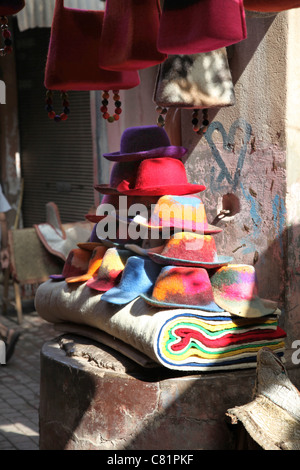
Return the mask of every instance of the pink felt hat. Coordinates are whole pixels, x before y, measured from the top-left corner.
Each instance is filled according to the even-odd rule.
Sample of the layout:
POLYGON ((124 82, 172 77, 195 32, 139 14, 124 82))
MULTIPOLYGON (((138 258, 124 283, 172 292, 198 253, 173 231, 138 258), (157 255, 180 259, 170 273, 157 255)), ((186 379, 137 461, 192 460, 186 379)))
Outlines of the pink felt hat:
POLYGON ((134 179, 131 180, 127 186, 123 184, 118 185, 117 189, 120 193, 128 195, 145 196, 161 196, 166 194, 177 195, 194 194, 202 191, 206 189, 204 185, 188 183, 185 167, 181 160, 168 157, 163 158, 154 158, 142 160, 137 169, 134 179))
POLYGON ((230 264, 227 266, 220 267, 211 277, 211 283, 216 303, 230 313, 238 316, 252 318, 273 314, 277 308, 277 303, 269 300, 262 299, 258 296, 257 279, 254 266, 239 264, 230 264))
POLYGON ((215 234, 223 231, 219 227, 208 224, 205 208, 203 203, 200 197, 195 195, 189 195, 177 196, 166 194, 158 199, 152 210, 149 218, 147 219, 140 215, 126 219, 119 213, 115 213, 119 221, 125 223, 132 223, 150 229, 161 230, 165 228, 172 228, 178 231, 189 231, 207 234, 215 234))
POLYGON ((198 267, 169 266, 165 266, 161 271, 157 278, 151 295, 147 294, 139 294, 148 304, 159 307, 166 308, 181 308, 198 309, 211 312, 221 312, 224 310, 215 303, 212 289, 209 277, 206 269, 198 267))
POLYGON ((150 158, 165 157, 169 157, 181 159, 187 152, 186 147, 171 145, 168 135, 164 129, 155 125, 156 126, 151 126, 131 127, 125 130, 122 135, 120 145, 120 152, 102 154, 107 160, 119 162, 120 161, 139 161, 150 158))
MULTIPOLYGON (((102 245, 99 245, 92 250, 87 270, 84 274, 75 276, 68 277, 66 278, 66 282, 71 284, 74 283, 80 283, 85 282, 89 279, 93 277, 96 273, 101 265, 104 255, 107 249, 108 248, 102 245)), ((90 250, 86 250, 87 252, 90 250)))
POLYGON ((165 265, 188 266, 196 266, 208 268, 214 268, 228 264, 232 261, 232 257, 218 255, 214 239, 211 235, 206 235, 187 232, 180 232, 171 236, 163 246, 148 249, 148 256, 156 263, 165 265))
POLYGON ((94 276, 87 281, 87 286, 95 290, 104 292, 116 286, 120 280, 123 271, 128 258, 133 255, 129 250, 125 250, 114 248, 108 248, 104 255, 102 263, 95 276, 94 276))
POLYGON ((49 276, 52 280, 59 281, 66 279, 64 278, 75 276, 79 276, 85 274, 88 268, 89 262, 92 253, 80 248, 75 248, 70 251, 64 264, 63 269, 61 274, 54 274, 49 276))

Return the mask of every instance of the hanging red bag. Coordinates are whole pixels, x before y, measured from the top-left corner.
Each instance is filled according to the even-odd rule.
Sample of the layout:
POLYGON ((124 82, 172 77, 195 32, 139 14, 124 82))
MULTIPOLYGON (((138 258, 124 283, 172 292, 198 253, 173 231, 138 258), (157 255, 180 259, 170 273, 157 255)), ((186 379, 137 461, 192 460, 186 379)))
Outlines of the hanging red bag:
POLYGON ((247 33, 243 0, 164 0, 157 43, 159 51, 169 54, 193 54, 197 53, 208 52, 237 43, 243 40, 247 37, 247 33))
POLYGON ((12 46, 11 33, 9 29, 7 16, 16 14, 20 11, 25 7, 25 0, 0 0, 0 16, 1 32, 4 43, 4 47, 0 49, 0 56, 4 56, 12 52, 12 46))
POLYGON ((244 0, 244 8, 249 11, 266 12, 279 12, 288 10, 300 7, 300 1, 292 0, 244 0))
POLYGON ((106 4, 101 38, 99 50, 99 63, 100 67, 111 70, 139 70, 159 64, 165 60, 166 55, 157 50, 157 38, 159 27, 161 11, 159 0, 106 0, 106 4))
POLYGON ((45 71, 44 85, 49 90, 64 90, 62 94, 63 104, 63 112, 59 115, 54 112, 52 108, 52 99, 51 92, 47 94, 47 109, 49 117, 59 121, 59 117, 64 120, 69 111, 68 102, 66 91, 78 91, 103 90, 104 94, 101 111, 106 119, 110 122, 116 121, 121 111, 121 106, 118 93, 119 89, 126 90, 139 85, 140 79, 137 71, 115 72, 101 69, 98 65, 98 51, 104 15, 104 11, 72 9, 64 7, 64 0, 56 0, 51 30, 50 40, 45 71), (108 90, 113 90, 115 103, 115 114, 111 117, 108 112, 108 90))

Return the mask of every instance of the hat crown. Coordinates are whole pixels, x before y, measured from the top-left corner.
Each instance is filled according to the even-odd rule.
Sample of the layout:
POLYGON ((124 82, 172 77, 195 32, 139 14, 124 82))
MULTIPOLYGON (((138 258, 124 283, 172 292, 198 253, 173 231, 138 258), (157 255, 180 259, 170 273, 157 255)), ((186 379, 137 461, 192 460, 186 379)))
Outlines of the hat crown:
POLYGON ((211 284, 207 271, 203 268, 166 266, 161 271, 154 286, 152 294, 152 298, 157 301, 175 304, 182 304, 197 305, 197 306, 201 305, 205 306, 211 304, 214 300, 211 284))
POLYGON ((212 287, 215 292, 220 292, 226 298, 237 301, 244 300, 251 300, 258 292, 256 271, 254 267, 250 265, 238 264, 230 264, 230 265, 219 268, 213 275, 211 279, 212 287))
POLYGON ((205 231, 208 225, 206 213, 204 205, 200 197, 191 195, 176 196, 170 195, 165 195, 160 197, 152 212, 150 221, 151 225, 164 226, 173 226, 182 229, 200 231, 205 231))
POLYGON ((127 259, 131 254, 129 250, 120 250, 114 247, 108 248, 104 255, 103 260, 97 274, 98 279, 104 278, 108 278, 118 274, 119 273, 124 270, 126 263, 127 259))
POLYGON ((138 162, 124 162, 115 162, 113 165, 110 176, 110 186, 113 188, 127 189, 131 187, 135 182, 139 164, 138 162))
POLYGON ((188 184, 188 182, 185 167, 181 160, 175 159, 168 157, 156 158, 142 160, 138 167, 135 180, 131 178, 129 189, 142 189, 151 187, 167 186, 171 182, 173 186, 177 184, 179 185, 188 184))
POLYGON ((155 148, 164 147, 170 146, 170 141, 168 136, 165 130, 157 126, 145 126, 141 127, 132 127, 125 130, 122 135, 120 145, 120 150, 121 154, 142 152, 151 150, 155 148))
POLYGON ((70 251, 64 264, 62 272, 62 277, 67 277, 84 274, 88 268, 90 257, 90 253, 85 250, 79 248, 75 248, 70 251))
POLYGON ((217 252, 214 238, 210 235, 205 235, 185 232, 174 233, 167 241, 161 253, 164 256, 171 258, 205 262, 214 262, 217 258, 217 252))
POLYGON ((131 256, 128 260, 125 266, 119 286, 120 290, 131 292, 135 292, 139 290, 139 286, 143 285, 143 288, 150 288, 154 283, 160 270, 151 260, 141 256, 131 256))

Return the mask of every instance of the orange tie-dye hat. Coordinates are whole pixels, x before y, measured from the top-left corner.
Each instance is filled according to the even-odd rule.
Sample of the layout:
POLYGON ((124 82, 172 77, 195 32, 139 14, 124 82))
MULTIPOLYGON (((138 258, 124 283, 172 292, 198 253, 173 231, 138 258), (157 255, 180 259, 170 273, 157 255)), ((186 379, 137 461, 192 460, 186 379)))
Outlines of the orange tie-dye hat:
POLYGON ((223 312, 223 309, 215 303, 211 283, 206 269, 195 267, 171 266, 165 266, 161 271, 156 281, 151 295, 145 294, 140 295, 150 305, 163 308, 181 308, 198 309, 211 312, 223 312))

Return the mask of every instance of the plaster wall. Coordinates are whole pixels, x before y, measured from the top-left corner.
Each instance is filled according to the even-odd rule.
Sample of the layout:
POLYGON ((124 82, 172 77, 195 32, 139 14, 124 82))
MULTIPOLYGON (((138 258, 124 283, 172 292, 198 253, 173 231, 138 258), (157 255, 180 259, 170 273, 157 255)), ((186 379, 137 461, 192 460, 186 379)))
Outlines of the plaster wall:
POLYGON ((235 106, 209 111, 211 124, 203 138, 194 133, 191 122, 191 112, 187 110, 182 111, 182 143, 189 148, 186 166, 190 182, 203 182, 207 189, 201 195, 209 220, 223 229, 222 233, 215 236, 218 252, 225 255, 231 255, 234 262, 255 265, 260 297, 277 300, 282 310, 281 323, 288 333, 288 341, 298 335, 293 324, 288 319, 287 297, 297 290, 297 285, 291 286, 288 269, 289 259, 295 257, 295 245, 288 244, 289 238, 297 236, 287 230, 287 225, 294 225, 294 213, 299 217, 299 204, 295 210, 295 195, 291 197, 290 190, 297 192, 299 199, 299 164, 296 157, 299 134, 299 118, 295 104, 300 89, 294 93, 298 72, 294 73, 298 59, 296 54, 299 33, 296 26, 299 12, 295 10, 289 13, 282 13, 269 17, 258 18, 247 16, 248 38, 227 50, 235 90, 236 100, 235 106), (223 208, 231 212, 223 218, 219 215, 223 208))
POLYGON ((289 12, 288 17, 289 24, 287 50, 287 83, 286 130, 287 141, 286 150, 287 189, 286 200, 287 224, 287 236, 288 252, 287 275, 286 294, 287 328, 289 332, 290 340, 292 344, 296 341, 296 346, 299 347, 300 333, 300 157, 300 121, 299 117, 300 95, 300 59, 299 55, 300 35, 299 27, 300 15, 300 11, 297 9, 289 12))

